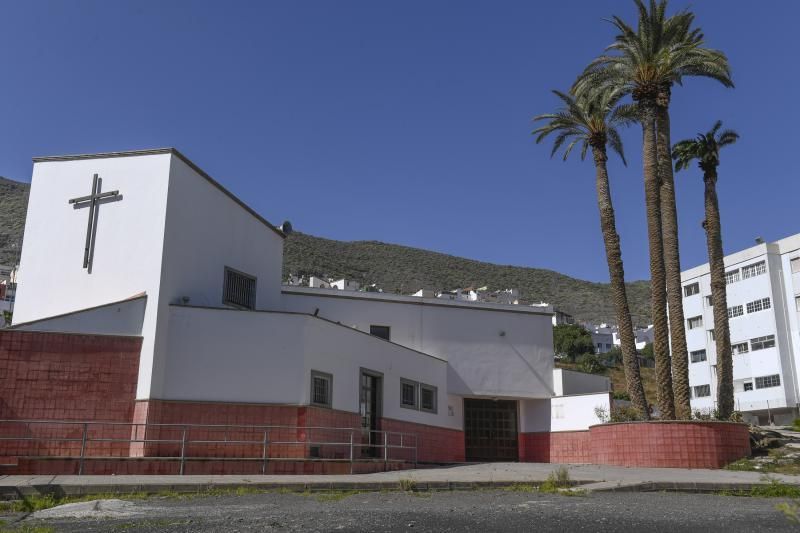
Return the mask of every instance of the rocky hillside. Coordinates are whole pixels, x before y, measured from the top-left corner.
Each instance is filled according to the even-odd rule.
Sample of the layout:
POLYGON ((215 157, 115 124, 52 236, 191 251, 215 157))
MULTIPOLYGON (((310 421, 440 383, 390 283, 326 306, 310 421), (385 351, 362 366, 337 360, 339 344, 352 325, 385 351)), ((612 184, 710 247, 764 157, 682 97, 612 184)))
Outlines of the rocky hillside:
POLYGON ((18 251, 18 246, 21 242, 27 206, 29 188, 29 184, 17 182, 0 177, 0 265, 8 265, 16 262, 18 251))

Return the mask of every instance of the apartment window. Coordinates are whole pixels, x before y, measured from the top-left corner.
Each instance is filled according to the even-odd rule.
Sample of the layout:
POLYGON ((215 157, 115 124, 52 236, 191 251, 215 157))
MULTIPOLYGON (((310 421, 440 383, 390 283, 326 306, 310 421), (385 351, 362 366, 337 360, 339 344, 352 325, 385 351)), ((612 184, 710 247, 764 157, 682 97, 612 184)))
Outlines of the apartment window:
POLYGON ((751 351, 755 351, 775 347, 775 339, 774 335, 770 335, 751 339, 750 342, 751 351))
POLYGON ((780 386, 780 375, 775 375, 756 377, 755 380, 755 385, 756 389, 760 389, 780 386))
POLYGON ((687 297, 697 294, 700 292, 699 283, 694 283, 684 287, 684 296, 687 297))
POLYGON ((420 384, 420 410, 432 413, 437 413, 437 388, 429 385, 420 384))
POLYGON ((740 355, 749 352, 749 346, 747 342, 739 343, 731 345, 732 353, 734 355, 740 355))
POLYGON ((715 332, 712 328, 711 330, 707 330, 709 339, 711 342, 715 342, 715 332))
POLYGON ((765 260, 757 263, 750 265, 742 267, 741 271, 741 275, 742 279, 746 279, 760 275, 766 273, 766 267, 765 260))
POLYGON ((790 264, 791 272, 794 273, 800 273, 800 257, 795 257, 797 258, 793 258, 790 260, 790 264))
POLYGON ((796 309, 799 313, 800 311, 800 296, 796 296, 795 299, 796 305, 796 309))
POLYGON ((754 390, 753 389, 753 383, 751 382, 747 382, 743 383, 743 389, 745 392, 754 390))
POLYGON ((705 349, 701 350, 693 351, 690 354, 692 364, 693 363, 701 362, 707 360, 706 351, 705 349))
POLYGON ((388 326, 374 325, 370 325, 370 334, 374 336, 379 337, 386 340, 390 340, 390 327, 388 326))
POLYGON ((706 296, 705 298, 707 308, 708 307, 713 307, 713 297, 711 296, 706 296))
POLYGON ((694 396, 696 398, 708 397, 711 395, 710 388, 710 384, 705 385, 693 386, 694 396))
POLYGON ((256 301, 256 278, 225 266, 224 276, 223 304, 246 309, 255 309, 256 301))
POLYGON ((730 319, 741 316, 744 314, 743 308, 742 304, 737 306, 729 307, 727 310, 728 318, 730 319))
POLYGON ((332 407, 332 374, 311 370, 311 404, 314 405, 324 407, 332 407))
POLYGON ((752 313, 772 308, 771 307, 771 303, 770 298, 762 298, 764 299, 757 300, 753 302, 747 303, 747 312, 752 313))
POLYGON ((695 329, 703 326, 703 321, 702 316, 697 316, 695 317, 690 318, 687 320, 688 328, 691 329, 695 329))
POLYGON ((725 273, 725 276, 726 284, 730 284, 733 283, 740 281, 740 272, 737 268, 736 270, 730 271, 725 273))
POLYGON ((418 408, 417 400, 418 396, 417 392, 418 390, 418 383, 409 380, 401 379, 401 407, 416 409, 418 408))

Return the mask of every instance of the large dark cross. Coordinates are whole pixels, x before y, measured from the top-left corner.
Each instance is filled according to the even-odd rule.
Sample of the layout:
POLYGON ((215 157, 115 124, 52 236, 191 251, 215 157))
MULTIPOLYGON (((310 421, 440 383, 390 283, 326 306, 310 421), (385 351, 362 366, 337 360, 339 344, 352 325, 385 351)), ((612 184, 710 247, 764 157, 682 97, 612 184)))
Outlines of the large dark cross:
POLYGON ((86 196, 69 199, 69 204, 73 205, 75 210, 84 207, 89 207, 87 229, 84 254, 83 267, 91 272, 95 238, 97 230, 97 222, 100 204, 123 199, 118 190, 107 192, 100 192, 102 181, 97 174, 93 174, 92 193, 86 196))

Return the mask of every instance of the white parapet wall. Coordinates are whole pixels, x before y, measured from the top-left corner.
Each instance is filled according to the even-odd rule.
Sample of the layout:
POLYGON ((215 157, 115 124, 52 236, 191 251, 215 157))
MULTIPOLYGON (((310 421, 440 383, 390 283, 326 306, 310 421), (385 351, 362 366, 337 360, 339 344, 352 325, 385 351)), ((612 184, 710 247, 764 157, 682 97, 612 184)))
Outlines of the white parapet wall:
POLYGON ((520 402, 521 432, 527 433, 542 432, 575 431, 587 430, 590 426, 602 423, 604 421, 597 415, 601 412, 609 413, 611 408, 611 394, 607 392, 553 397, 546 401, 528 400, 520 402))

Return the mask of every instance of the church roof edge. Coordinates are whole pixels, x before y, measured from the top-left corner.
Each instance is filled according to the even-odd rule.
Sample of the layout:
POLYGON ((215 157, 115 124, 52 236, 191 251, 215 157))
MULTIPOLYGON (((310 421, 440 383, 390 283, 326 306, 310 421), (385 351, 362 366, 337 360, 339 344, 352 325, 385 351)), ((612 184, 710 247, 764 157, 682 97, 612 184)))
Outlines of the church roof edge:
POLYGON ((271 223, 235 195, 214 179, 201 168, 178 150, 172 147, 162 148, 99 153, 33 157, 32 159, 34 163, 43 162, 52 162, 91 159, 103 159, 119 157, 127 157, 151 155, 170 154, 176 156, 215 187, 266 226, 284 239, 287 235, 271 223))

